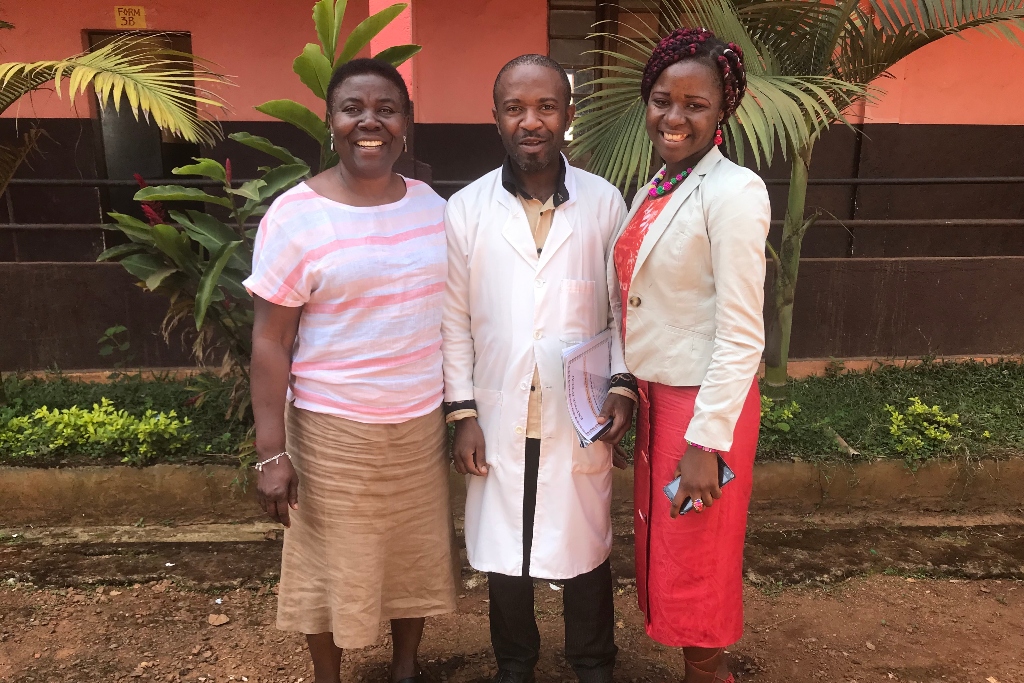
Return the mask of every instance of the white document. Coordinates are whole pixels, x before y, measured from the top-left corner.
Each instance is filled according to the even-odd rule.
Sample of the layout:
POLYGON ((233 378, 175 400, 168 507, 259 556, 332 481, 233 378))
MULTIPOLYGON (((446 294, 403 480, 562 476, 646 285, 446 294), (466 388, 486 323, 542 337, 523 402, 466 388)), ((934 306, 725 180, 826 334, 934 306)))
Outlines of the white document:
POLYGON ((581 446, 585 448, 590 445, 610 426, 610 421, 600 425, 597 420, 610 389, 612 330, 606 330, 592 339, 564 350, 562 354, 566 398, 570 416, 578 435, 581 446))

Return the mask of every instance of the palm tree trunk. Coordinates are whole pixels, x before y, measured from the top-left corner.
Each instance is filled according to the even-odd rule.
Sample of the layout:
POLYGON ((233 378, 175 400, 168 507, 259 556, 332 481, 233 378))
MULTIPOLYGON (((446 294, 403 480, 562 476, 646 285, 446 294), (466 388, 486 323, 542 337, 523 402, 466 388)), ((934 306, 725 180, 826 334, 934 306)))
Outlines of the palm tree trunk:
POLYGON ((787 209, 784 221, 781 246, 777 256, 773 255, 774 277, 767 324, 766 371, 765 376, 769 395, 782 394, 788 377, 788 363, 792 326, 792 317, 798 273, 802 240, 813 219, 804 219, 809 170, 814 142, 809 140, 803 147, 791 154, 792 164, 787 209))

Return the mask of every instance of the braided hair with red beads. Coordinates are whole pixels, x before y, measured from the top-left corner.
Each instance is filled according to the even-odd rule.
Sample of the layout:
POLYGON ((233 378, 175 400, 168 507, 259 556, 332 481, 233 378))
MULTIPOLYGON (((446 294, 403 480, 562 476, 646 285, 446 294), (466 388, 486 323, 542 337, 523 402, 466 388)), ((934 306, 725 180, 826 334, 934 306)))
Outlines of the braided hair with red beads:
MULTIPOLYGON (((647 102, 654 84, 665 69, 681 60, 694 59, 705 63, 713 69, 718 76, 723 90, 723 122, 735 113, 746 90, 747 81, 741 48, 732 42, 727 43, 716 37, 712 31, 702 28, 681 28, 675 30, 659 42, 644 68, 641 84, 641 97, 647 102)), ((715 144, 722 144, 720 126, 715 139, 715 144)))

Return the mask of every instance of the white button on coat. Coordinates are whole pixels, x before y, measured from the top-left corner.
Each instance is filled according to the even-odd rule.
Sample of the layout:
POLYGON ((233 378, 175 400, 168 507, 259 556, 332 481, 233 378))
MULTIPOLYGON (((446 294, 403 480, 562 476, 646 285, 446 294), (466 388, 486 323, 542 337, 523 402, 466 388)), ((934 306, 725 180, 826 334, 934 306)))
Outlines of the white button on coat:
MULTIPOLYGON (((502 187, 500 168, 453 195, 446 210, 449 266, 442 330, 445 401, 476 400, 489 466, 487 477, 467 476, 465 535, 469 561, 476 570, 521 576, 522 570, 525 423, 530 393, 521 382, 538 368, 543 389, 541 451, 530 575, 542 579, 568 579, 592 570, 609 557, 612 538, 610 518, 612 456, 609 445, 602 442, 581 449, 565 406, 561 351, 614 326, 608 301, 619 292, 609 285, 606 266, 613 235, 627 212, 619 192, 604 180, 567 164, 566 185, 570 198, 555 210, 551 230, 540 256, 520 201, 502 187)), ((626 372, 618 336, 615 332, 611 371, 626 372)))

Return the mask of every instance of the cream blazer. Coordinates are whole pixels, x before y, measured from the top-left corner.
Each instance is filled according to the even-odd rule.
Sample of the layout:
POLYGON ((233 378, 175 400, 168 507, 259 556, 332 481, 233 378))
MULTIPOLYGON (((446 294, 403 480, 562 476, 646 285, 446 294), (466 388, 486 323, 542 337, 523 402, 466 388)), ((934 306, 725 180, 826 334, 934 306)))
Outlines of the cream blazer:
MULTIPOLYGON (((726 159, 714 146, 672 195, 643 240, 632 277, 625 313, 626 324, 624 357, 627 367, 639 379, 677 386, 700 386, 693 416, 686 433, 687 440, 725 453, 731 448, 734 428, 759 365, 764 346, 763 302, 766 263, 765 244, 770 222, 770 205, 766 188, 759 175, 726 159)), ((616 235, 616 241, 645 200, 647 186, 635 196, 631 209, 616 235)), ((623 313, 619 297, 612 297, 613 314, 620 323, 623 313)), ((610 282, 619 282, 612 257, 608 264, 610 282)))
MULTIPOLYGON (((503 187, 499 168, 456 193, 448 202, 445 216, 449 263, 442 324, 443 369, 446 401, 475 400, 490 470, 485 477, 467 475, 465 537, 469 562, 476 570, 511 575, 522 575, 526 429, 531 382, 536 366, 543 386, 539 475, 530 574, 538 578, 569 579, 594 569, 609 557, 612 539, 610 520, 612 450, 603 441, 581 448, 566 406, 561 351, 612 327, 606 266, 614 236, 626 212, 625 202, 613 186, 597 176, 567 165, 565 183, 570 198, 555 210, 551 230, 539 257, 523 204, 503 187)), ((612 373, 626 372, 619 343, 612 351, 612 373)))

